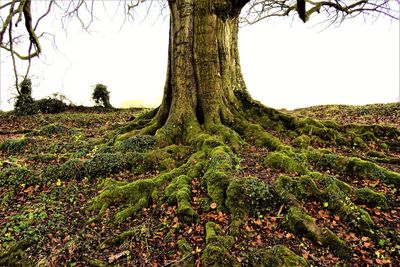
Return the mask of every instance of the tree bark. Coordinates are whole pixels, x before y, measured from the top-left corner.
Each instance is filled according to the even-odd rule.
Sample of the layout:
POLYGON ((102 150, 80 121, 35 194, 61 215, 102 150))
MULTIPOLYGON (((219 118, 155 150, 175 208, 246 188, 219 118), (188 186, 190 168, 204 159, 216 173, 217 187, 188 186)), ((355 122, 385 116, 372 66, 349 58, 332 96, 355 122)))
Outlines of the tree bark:
POLYGON ((240 67, 238 45, 238 19, 242 4, 234 3, 239 1, 213 0, 170 0, 169 4, 171 16, 170 21, 168 68, 163 100, 156 116, 158 126, 165 125, 177 127, 200 129, 211 129, 216 125, 227 124, 233 121, 235 111, 238 107, 239 102, 235 95, 235 91, 247 92, 240 67))

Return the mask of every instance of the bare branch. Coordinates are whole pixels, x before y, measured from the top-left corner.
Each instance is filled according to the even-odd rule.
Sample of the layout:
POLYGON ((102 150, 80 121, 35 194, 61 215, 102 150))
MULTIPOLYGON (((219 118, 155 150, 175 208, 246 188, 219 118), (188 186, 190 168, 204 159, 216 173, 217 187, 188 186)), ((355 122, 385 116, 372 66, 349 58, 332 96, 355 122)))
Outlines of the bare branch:
POLYGON ((261 20, 272 17, 285 16, 289 16, 294 11, 296 11, 300 18, 305 22, 309 20, 314 14, 319 14, 327 16, 326 22, 333 24, 337 22, 341 23, 348 18, 353 18, 360 15, 369 15, 373 16, 383 15, 395 20, 399 20, 399 10, 400 0, 317 0, 251 0, 248 5, 245 13, 241 20, 241 22, 248 24, 253 24, 261 20))

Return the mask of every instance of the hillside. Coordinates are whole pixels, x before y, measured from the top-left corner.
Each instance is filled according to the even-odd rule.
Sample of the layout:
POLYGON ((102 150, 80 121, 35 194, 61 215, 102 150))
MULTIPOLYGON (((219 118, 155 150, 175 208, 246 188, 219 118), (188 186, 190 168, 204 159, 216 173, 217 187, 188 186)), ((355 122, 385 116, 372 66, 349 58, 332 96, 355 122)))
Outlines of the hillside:
MULTIPOLYGON (((121 182, 129 182, 151 177, 182 164, 194 150, 189 146, 177 146, 165 150, 165 154, 150 153, 154 144, 151 138, 144 138, 128 144, 116 152, 105 146, 121 128, 141 113, 141 109, 128 109, 109 111, 98 109, 71 110, 58 114, 42 114, 30 116, 17 116, 12 113, 0 113, 0 266, 178 266, 192 264, 198 266, 209 236, 205 229, 210 221, 218 223, 220 232, 225 234, 231 222, 229 215, 218 210, 216 205, 209 197, 200 178, 190 180, 191 204, 199 215, 199 222, 188 225, 178 218, 176 204, 168 202, 167 196, 158 196, 166 201, 152 204, 127 220, 116 222, 111 220, 116 208, 111 204, 100 217, 92 208, 92 199, 99 194, 99 185, 109 177, 121 182), (125 151, 135 150, 136 165, 126 168, 125 151)), ((229 248, 229 255, 243 266, 252 266, 252 258, 263 256, 256 253, 256 248, 269 248, 276 245, 284 245, 314 266, 343 266, 400 265, 400 244, 396 233, 400 233, 400 194, 397 188, 367 177, 360 179, 350 175, 342 175, 341 179, 355 188, 374 188, 373 200, 356 201, 357 206, 367 211, 378 228, 387 230, 385 238, 374 238, 360 231, 354 224, 345 222, 346 218, 330 211, 329 202, 308 201, 304 206, 316 225, 328 228, 343 240, 351 249, 351 256, 344 258, 334 254, 326 245, 293 233, 288 222, 288 207, 283 203, 273 203, 272 208, 254 207, 250 217, 243 218, 245 222, 236 240, 226 238, 219 241, 229 248)), ((400 103, 360 106, 347 106, 339 105, 319 106, 294 110, 289 114, 337 122, 341 124, 378 124, 400 128, 400 103)), ((249 195, 268 195, 269 186, 280 176, 281 172, 265 166, 263 159, 271 152, 267 149, 248 144, 239 153, 241 159, 235 173, 237 177, 257 176, 262 181, 249 179, 249 195)), ((356 139, 352 148, 331 148, 339 155, 371 160, 378 165, 395 172, 400 172, 400 147, 389 150, 386 142, 374 142, 373 138, 356 139)), ((315 149, 325 148, 325 144, 312 139, 311 144, 315 149)), ((254 203, 274 202, 274 199, 254 199, 254 203)), ((321 172, 336 175, 335 170, 321 168, 321 172)), ((291 141, 289 136, 282 136, 283 140, 291 141)), ((283 249, 282 253, 291 254, 283 249)))

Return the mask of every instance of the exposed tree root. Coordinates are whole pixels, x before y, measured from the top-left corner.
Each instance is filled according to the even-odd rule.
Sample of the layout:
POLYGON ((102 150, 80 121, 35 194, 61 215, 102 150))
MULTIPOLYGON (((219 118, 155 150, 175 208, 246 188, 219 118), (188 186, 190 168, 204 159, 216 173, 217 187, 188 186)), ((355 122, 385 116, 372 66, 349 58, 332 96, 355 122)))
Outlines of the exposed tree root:
MULTIPOLYGON (((350 247, 332 231, 315 223, 302 206, 309 201, 321 202, 332 214, 338 214, 348 226, 375 240, 386 238, 386 229, 379 229, 366 210, 358 205, 387 209, 393 204, 387 200, 385 195, 368 188, 358 188, 342 181, 341 176, 378 180, 388 185, 400 188, 400 174, 377 165, 382 162, 398 163, 398 158, 394 156, 387 156, 378 151, 368 153, 363 159, 334 153, 330 148, 358 148, 362 151, 377 145, 386 144, 386 150, 390 152, 398 151, 399 129, 381 126, 362 126, 354 125, 340 126, 333 122, 296 117, 265 107, 254 101, 242 101, 244 114, 232 112, 235 116, 223 123, 208 127, 201 126, 197 121, 189 116, 161 125, 155 113, 146 114, 135 120, 133 124, 120 131, 113 147, 118 147, 124 142, 143 134, 151 134, 155 136, 160 153, 173 143, 186 144, 195 148, 195 152, 180 163, 164 169, 162 173, 153 177, 128 183, 107 179, 101 184, 102 192, 93 201, 92 208, 102 214, 111 206, 117 207, 115 221, 122 221, 134 215, 153 203, 167 202, 171 205, 177 205, 177 215, 182 222, 189 224, 199 221, 199 215, 192 205, 192 179, 201 177, 201 184, 206 190, 211 201, 219 211, 231 214, 230 235, 221 236, 218 224, 209 221, 205 226, 206 232, 206 243, 201 258, 202 263, 208 266, 235 265, 239 264, 229 251, 234 242, 234 236, 239 233, 242 222, 257 207, 253 199, 273 200, 262 204, 271 206, 281 202, 285 206, 286 219, 282 224, 288 230, 329 247, 330 251, 339 257, 346 258, 352 254, 350 247), (245 143, 267 148, 270 152, 265 158, 260 160, 266 167, 286 174, 273 181, 269 189, 260 196, 251 195, 248 190, 250 184, 263 184, 259 179, 234 177, 235 170, 240 168, 240 160, 236 154, 245 143), (327 149, 323 150, 312 147, 322 143, 327 149)), ((264 265, 285 266, 290 263, 299 266, 307 266, 306 262, 285 247, 277 246, 268 250, 262 249, 255 253, 257 262, 264 265)), ((189 263, 193 263, 189 245, 184 241, 180 241, 180 249, 189 263)), ((128 164, 137 174, 141 169, 137 160, 128 164)), ((120 242, 130 234, 115 238, 120 242)))

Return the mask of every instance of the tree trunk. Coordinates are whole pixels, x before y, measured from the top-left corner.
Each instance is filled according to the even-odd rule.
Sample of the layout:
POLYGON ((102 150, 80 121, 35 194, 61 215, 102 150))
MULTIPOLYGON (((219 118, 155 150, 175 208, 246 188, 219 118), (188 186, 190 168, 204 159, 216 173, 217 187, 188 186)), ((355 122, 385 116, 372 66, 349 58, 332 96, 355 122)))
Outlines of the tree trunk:
POLYGON ((188 129, 210 129, 217 125, 226 124, 232 121, 239 102, 235 96, 235 91, 247 92, 240 68, 238 46, 238 19, 241 8, 229 1, 223 0, 176 0, 169 2, 171 16, 170 21, 168 68, 163 100, 156 117, 158 127, 177 128, 176 132, 184 132, 188 129))

